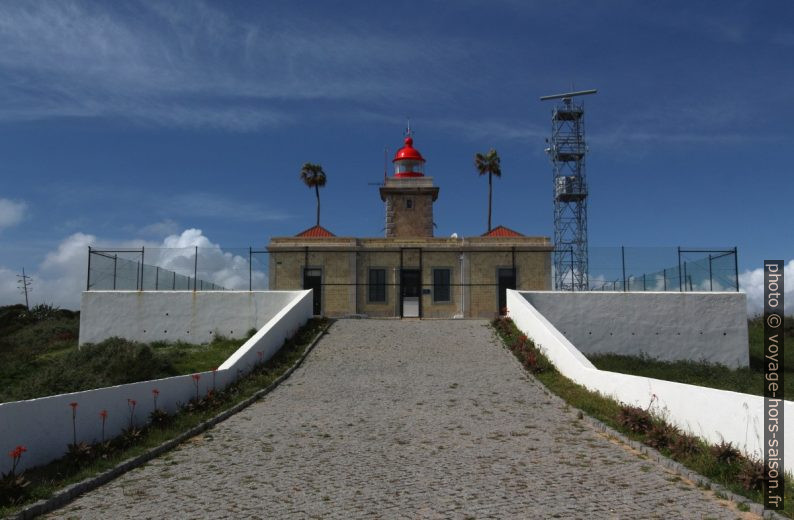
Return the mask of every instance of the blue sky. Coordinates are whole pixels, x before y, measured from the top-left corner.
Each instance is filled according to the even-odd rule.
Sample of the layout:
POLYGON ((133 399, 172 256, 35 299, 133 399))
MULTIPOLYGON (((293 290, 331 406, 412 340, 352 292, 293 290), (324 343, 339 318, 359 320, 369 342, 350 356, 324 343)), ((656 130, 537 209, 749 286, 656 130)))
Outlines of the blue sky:
POLYGON ((322 223, 339 236, 381 236, 384 210, 373 182, 382 179, 384 146, 392 153, 400 146, 407 116, 411 118, 416 145, 427 159, 427 171, 441 188, 435 216, 438 236, 481 234, 486 227, 487 183, 474 172, 473 154, 495 146, 502 158, 503 178, 494 182, 494 220, 529 235, 552 234, 551 170, 544 152, 551 107, 537 97, 574 88, 599 88, 599 93, 586 99, 590 190, 589 237, 592 246, 739 246, 739 268, 748 281, 764 258, 794 259, 791 203, 794 179, 787 153, 794 138, 794 6, 789 2, 569 2, 564 4, 504 0, 487 2, 7 2, 0 4, 0 254, 0 304, 18 299, 13 275, 24 266, 39 279, 36 298, 74 307, 84 280, 86 245, 193 244, 230 248, 265 245, 271 236, 290 235, 314 224, 314 195, 297 178, 302 162, 321 162, 329 178, 322 195, 322 223))

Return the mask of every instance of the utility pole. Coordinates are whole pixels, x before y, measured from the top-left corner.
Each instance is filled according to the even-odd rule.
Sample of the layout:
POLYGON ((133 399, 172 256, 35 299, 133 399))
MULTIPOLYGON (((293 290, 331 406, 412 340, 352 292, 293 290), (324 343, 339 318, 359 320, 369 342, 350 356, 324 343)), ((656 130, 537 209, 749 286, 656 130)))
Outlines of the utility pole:
POLYGON ((31 287, 33 281, 31 277, 27 276, 23 267, 22 271, 22 275, 17 275, 18 281, 18 287, 21 292, 25 295, 25 301, 26 307, 28 311, 30 310, 29 303, 29 298, 28 296, 29 292, 32 292, 32 289, 28 289, 31 287))

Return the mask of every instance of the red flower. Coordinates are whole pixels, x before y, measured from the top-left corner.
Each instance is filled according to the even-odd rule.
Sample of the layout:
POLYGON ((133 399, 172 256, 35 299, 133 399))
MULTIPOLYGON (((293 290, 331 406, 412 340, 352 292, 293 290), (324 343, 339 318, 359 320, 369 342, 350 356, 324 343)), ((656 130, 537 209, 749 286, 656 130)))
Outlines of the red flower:
POLYGON ((78 407, 78 403, 76 402, 72 402, 68 405, 74 410, 78 407))
POLYGON ((194 381, 198 382, 200 379, 201 375, 199 374, 194 374, 191 376, 194 381))
POLYGON ((156 397, 159 395, 160 391, 156 388, 152 390, 152 393, 155 398, 156 397))
POLYGON ((15 449, 10 452, 9 451, 9 456, 15 459, 20 458, 23 453, 27 451, 26 447, 21 445, 17 445, 15 449))
POLYGON ((104 410, 104 409, 99 412, 99 416, 104 420, 107 418, 108 414, 107 410, 104 410))
POLYGON ((128 399, 128 405, 132 405, 130 406, 135 407, 137 405, 137 401, 133 399, 128 399))

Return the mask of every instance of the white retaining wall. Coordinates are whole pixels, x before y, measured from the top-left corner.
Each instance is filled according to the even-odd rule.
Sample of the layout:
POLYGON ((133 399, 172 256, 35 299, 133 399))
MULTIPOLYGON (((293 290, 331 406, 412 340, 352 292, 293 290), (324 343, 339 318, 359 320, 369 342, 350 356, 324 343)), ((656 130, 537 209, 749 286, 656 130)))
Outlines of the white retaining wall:
POLYGON ((749 366, 748 336, 745 294, 736 292, 551 292, 529 291, 521 294, 572 343, 584 354, 599 353, 612 353, 637 356, 644 354, 659 360, 689 360, 723 364, 732 368, 749 366))
MULTIPOLYGON (((671 423, 712 443, 717 443, 723 440, 731 442, 740 447, 744 453, 761 458, 764 397, 643 377, 598 370, 584 356, 544 315, 529 302, 526 294, 517 291, 507 290, 507 305, 510 316, 516 324, 546 355, 554 364, 558 371, 575 382, 626 404, 647 408, 653 399, 652 410, 661 414, 671 423)), ((785 443, 791 446, 794 441, 794 401, 784 401, 785 433, 785 443)), ((784 464, 786 471, 794 471, 794 450, 786 450, 784 464)))
POLYGON ((210 342, 215 336, 220 335, 230 338, 244 338, 250 329, 259 329, 266 323, 294 297, 295 291, 87 291, 82 293, 79 344, 96 343, 113 336, 142 342, 163 341, 182 341, 198 344, 210 342))
MULTIPOLYGON (((196 386, 191 374, 155 380, 15 402, 0 403, 0 453, 6 454, 17 445, 24 445, 28 450, 23 456, 19 470, 47 463, 64 455, 73 439, 71 402, 78 403, 76 421, 78 442, 84 441, 89 443, 102 440, 100 410, 107 410, 108 415, 105 427, 105 438, 110 439, 129 426, 130 410, 128 398, 137 401, 133 423, 138 427, 145 425, 154 407, 152 389, 159 389, 158 408, 173 413, 180 405, 196 397, 196 386)), ((214 387, 219 390, 249 371, 260 361, 265 361, 278 351, 285 339, 290 337, 312 317, 312 291, 285 291, 277 295, 284 304, 269 320, 216 371, 199 373, 199 394, 203 396, 214 387)), ((0 474, 11 470, 11 457, 3 457, 0 461, 0 474)))

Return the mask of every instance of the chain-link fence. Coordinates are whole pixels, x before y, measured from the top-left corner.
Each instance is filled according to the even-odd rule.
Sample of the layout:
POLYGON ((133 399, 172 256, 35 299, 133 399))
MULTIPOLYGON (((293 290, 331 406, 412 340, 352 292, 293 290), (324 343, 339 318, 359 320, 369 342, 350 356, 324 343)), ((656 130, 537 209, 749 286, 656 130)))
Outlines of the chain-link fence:
POLYGON ((737 248, 724 249, 707 249, 659 247, 592 247, 589 252, 589 273, 588 280, 590 290, 603 291, 665 291, 680 292, 703 291, 739 291, 737 248))
POLYGON ((87 290, 121 290, 160 291, 173 290, 214 291, 243 288, 243 280, 247 281, 251 273, 247 261, 235 261, 237 256, 229 252, 223 252, 215 248, 192 248, 153 248, 102 250, 89 248, 88 263, 87 290))
MULTIPOLYGON (((360 286, 362 294, 369 300, 378 300, 385 291, 398 290, 406 284, 399 273, 425 267, 419 281, 419 288, 437 287, 442 302, 446 293, 461 287, 485 291, 511 285, 521 289, 552 289, 552 251, 541 251, 519 247, 478 248, 456 247, 450 244, 445 247, 398 247, 370 249, 358 247, 304 247, 288 249, 258 250, 251 248, 190 247, 180 248, 151 248, 107 250, 89 248, 87 290, 193 290, 197 291, 238 290, 298 289, 314 282, 301 269, 321 270, 319 285, 329 287, 360 286), (360 267, 351 270, 350 261, 360 267)), ((738 291, 737 249, 698 249, 675 247, 590 247, 588 285, 593 291, 738 291)))

